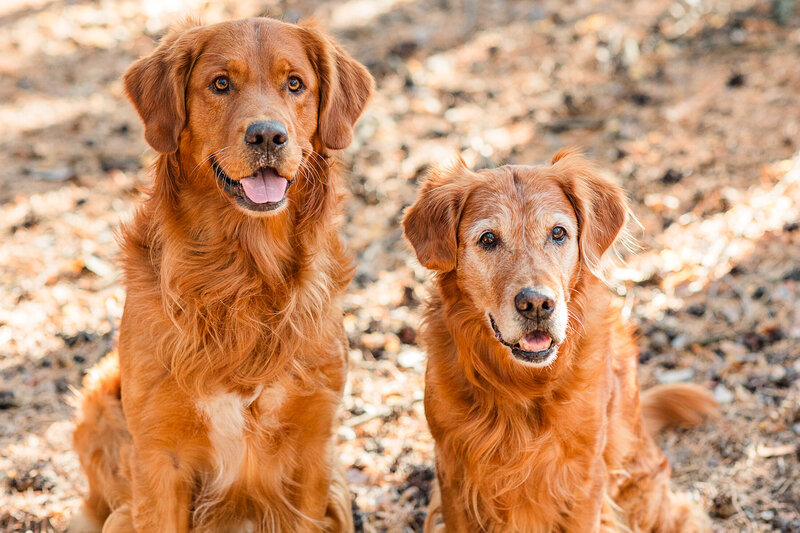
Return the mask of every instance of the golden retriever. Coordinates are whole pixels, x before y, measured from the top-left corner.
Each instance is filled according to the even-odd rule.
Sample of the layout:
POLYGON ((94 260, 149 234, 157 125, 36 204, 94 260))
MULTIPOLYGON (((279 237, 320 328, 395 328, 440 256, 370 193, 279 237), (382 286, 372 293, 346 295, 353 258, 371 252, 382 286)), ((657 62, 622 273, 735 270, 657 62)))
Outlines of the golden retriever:
POLYGON ((429 357, 426 376, 425 413, 434 438, 440 498, 432 500, 426 530, 440 529, 439 517, 448 532, 506 531, 535 532, 657 531, 674 533, 704 530, 704 521, 684 498, 670 491, 668 463, 643 424, 695 423, 716 408, 707 390, 691 385, 662 386, 645 393, 641 404, 637 379, 637 352, 630 328, 622 323, 619 310, 599 276, 599 261, 626 224, 628 209, 622 189, 595 174, 580 155, 566 151, 556 154, 550 167, 508 166, 473 173, 461 163, 450 169, 433 173, 404 217, 404 231, 422 265, 435 271, 435 287, 424 314, 421 338, 429 357))
POLYGON ((347 350, 339 298, 353 275, 352 262, 337 234, 340 194, 334 152, 351 144, 354 124, 371 94, 373 81, 367 70, 313 25, 292 25, 263 17, 204 26, 189 23, 170 32, 152 54, 135 62, 124 75, 124 89, 144 123, 146 140, 157 153, 153 186, 120 233, 126 298, 117 353, 109 355, 87 376, 79 402, 74 445, 90 483, 82 517, 73 521, 73 531, 131 532, 352 531, 351 497, 334 459, 334 429, 346 376, 347 350))

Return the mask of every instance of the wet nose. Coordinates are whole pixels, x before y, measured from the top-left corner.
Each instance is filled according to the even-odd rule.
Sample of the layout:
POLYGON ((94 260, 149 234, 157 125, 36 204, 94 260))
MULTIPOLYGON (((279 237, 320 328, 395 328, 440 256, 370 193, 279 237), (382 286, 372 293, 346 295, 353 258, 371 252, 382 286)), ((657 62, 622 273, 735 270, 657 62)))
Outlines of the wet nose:
POLYGON ((555 308, 555 300, 554 296, 550 290, 545 288, 536 289, 530 288, 524 288, 515 295, 515 306, 518 312, 523 316, 530 319, 544 319, 550 316, 555 308))
POLYGON ((247 145, 255 149, 268 152, 276 150, 286 145, 288 138, 287 130, 282 123, 275 121, 259 121, 251 124, 247 127, 244 138, 247 145))

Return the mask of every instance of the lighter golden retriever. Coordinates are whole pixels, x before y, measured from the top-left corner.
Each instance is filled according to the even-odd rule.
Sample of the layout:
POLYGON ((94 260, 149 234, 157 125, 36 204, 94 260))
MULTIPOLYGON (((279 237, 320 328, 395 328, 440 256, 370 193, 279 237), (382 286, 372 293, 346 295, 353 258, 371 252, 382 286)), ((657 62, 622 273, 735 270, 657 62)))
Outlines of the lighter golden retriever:
POLYGON ((548 167, 508 166, 473 173, 463 165, 432 173, 402 222, 420 263, 436 272, 434 291, 427 303, 420 337, 430 356, 426 376, 425 413, 434 437, 440 497, 433 499, 426 527, 429 532, 444 526, 447 532, 510 531, 526 533, 620 531, 690 532, 704 530, 704 521, 686 499, 669 490, 670 466, 644 426, 654 430, 666 423, 696 423, 715 409, 708 391, 692 385, 664 386, 648 391, 640 402, 637 380, 637 351, 629 327, 624 325, 605 285, 599 279, 599 260, 625 226, 628 209, 621 189, 595 174, 579 154, 561 151, 548 167))
POLYGON ((74 445, 90 484, 82 515, 73 521, 72 531, 134 532, 143 533, 352 531, 351 497, 334 459, 334 429, 346 375, 347 349, 339 298, 353 275, 352 261, 337 235, 340 194, 334 152, 351 144, 354 124, 370 96, 374 82, 366 70, 316 27, 255 18, 207 26, 188 24, 170 32, 152 54, 135 62, 124 75, 124 88, 144 123, 146 141, 158 152, 152 189, 120 232, 126 298, 117 354, 108 355, 87 377, 79 400, 74 445))

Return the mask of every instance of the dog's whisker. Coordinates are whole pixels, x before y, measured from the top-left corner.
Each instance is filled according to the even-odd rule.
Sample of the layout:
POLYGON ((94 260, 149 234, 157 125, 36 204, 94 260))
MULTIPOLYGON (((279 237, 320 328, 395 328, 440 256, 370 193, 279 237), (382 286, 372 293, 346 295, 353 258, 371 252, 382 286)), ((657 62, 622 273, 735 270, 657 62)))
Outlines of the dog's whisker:
POLYGON ((320 184, 322 181, 321 174, 320 176, 321 171, 313 166, 310 160, 302 160, 300 165, 303 170, 305 170, 305 174, 312 179, 312 185, 316 185, 319 181, 320 184))
POLYGON ((316 180, 316 176, 314 175, 312 170, 305 160, 302 160, 300 164, 300 168, 304 175, 311 178, 311 179, 316 180))
POLYGON ((568 313, 569 318, 572 319, 567 323, 569 324, 571 328, 571 323, 573 322, 577 323, 580 327, 584 335, 586 332, 586 330, 584 325, 580 318, 576 315, 573 311, 569 310, 568 313))
POLYGON ((303 151, 304 153, 313 157, 317 160, 331 168, 331 164, 330 163, 325 156, 323 156, 316 151, 312 149, 305 149, 304 147, 303 151))
POLYGON ((202 164, 211 159, 217 155, 233 147, 233 145, 230 145, 211 153, 198 162, 198 163, 189 174, 190 178, 194 173, 202 164))
MULTIPOLYGON (((233 154, 227 153, 229 154, 223 154, 216 162, 220 169, 227 175, 229 174, 225 168, 225 163, 233 157, 233 154)), ((228 196, 224 190, 219 180, 215 179, 214 181, 217 189, 222 197, 228 196)))

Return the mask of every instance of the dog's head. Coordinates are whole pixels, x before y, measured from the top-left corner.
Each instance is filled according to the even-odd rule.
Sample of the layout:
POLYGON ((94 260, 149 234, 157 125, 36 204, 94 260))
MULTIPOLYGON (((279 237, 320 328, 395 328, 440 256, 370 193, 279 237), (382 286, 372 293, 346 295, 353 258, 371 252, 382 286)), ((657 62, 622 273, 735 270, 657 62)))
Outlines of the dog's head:
POLYGON ((293 25, 266 18, 253 18, 205 26, 187 24, 170 32, 153 53, 135 62, 124 75, 125 91, 145 124, 145 138, 152 148, 163 155, 179 152, 187 173, 186 179, 204 179, 200 186, 220 188, 232 204, 248 214, 265 214, 277 212, 286 204, 287 189, 304 172, 313 177, 325 151, 345 148, 352 141, 353 125, 363 110, 372 91, 373 81, 366 69, 313 26, 293 25))
POLYGON ((627 209, 624 195, 618 186, 594 174, 582 156, 568 152, 559 152, 550 167, 508 166, 473 173, 461 163, 452 169, 434 172, 422 187, 417 200, 408 210, 403 221, 406 236, 414 248, 421 264, 444 275, 454 273, 465 302, 481 314, 486 328, 491 328, 497 340, 508 348, 508 353, 522 363, 536 367, 550 366, 568 332, 571 292, 581 276, 595 273, 600 257, 613 243, 626 221, 627 209))

